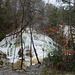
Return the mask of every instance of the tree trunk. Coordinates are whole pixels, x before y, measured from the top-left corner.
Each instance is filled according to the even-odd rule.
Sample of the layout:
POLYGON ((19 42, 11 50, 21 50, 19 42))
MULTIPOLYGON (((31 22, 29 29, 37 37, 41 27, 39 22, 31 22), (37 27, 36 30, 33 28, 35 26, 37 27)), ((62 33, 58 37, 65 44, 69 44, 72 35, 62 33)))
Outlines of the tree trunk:
POLYGON ((38 57, 34 44, 32 33, 32 30, 30 28, 31 36, 31 41, 33 45, 34 50, 38 63, 41 64, 38 57))
POLYGON ((30 44, 30 67, 32 64, 32 41, 30 44))
POLYGON ((23 66, 23 50, 22 39, 22 28, 21 30, 21 46, 22 54, 21 65, 21 70, 23 66))

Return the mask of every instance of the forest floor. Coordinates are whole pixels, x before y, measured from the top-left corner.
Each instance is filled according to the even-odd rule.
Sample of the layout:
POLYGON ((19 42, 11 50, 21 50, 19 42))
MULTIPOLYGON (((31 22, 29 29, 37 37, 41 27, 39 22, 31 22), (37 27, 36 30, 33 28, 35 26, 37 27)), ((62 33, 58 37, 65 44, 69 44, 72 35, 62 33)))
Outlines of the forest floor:
POLYGON ((25 74, 13 71, 10 69, 6 69, 4 70, 0 70, 0 75, 25 75, 25 74))
POLYGON ((60 72, 56 70, 50 70, 52 69, 49 70, 46 68, 44 64, 38 65, 40 64, 38 64, 28 67, 24 70, 16 70, 12 71, 12 69, 0 69, 0 75, 75 75, 75 73, 67 72, 61 72, 60 70, 60 72))
POLYGON ((42 75, 42 69, 43 67, 38 64, 31 66, 26 68, 26 70, 18 70, 12 71, 12 69, 0 69, 0 75, 42 75))

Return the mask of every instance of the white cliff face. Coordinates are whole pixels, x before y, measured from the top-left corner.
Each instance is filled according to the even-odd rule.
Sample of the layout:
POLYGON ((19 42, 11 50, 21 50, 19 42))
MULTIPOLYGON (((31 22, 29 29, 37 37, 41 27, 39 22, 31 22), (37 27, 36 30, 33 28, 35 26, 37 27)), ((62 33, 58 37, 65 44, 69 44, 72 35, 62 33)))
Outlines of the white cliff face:
POLYGON ((65 26, 64 31, 64 35, 67 37, 69 34, 69 27, 67 26, 65 26))
MULTIPOLYGON (((66 37, 66 41, 67 39, 68 41, 70 36, 71 38, 70 33, 70 28, 67 24, 64 28, 64 36, 66 37)), ((75 28, 74 27, 70 27, 72 28, 72 34, 75 34, 75 30, 74 32, 75 28)), ((74 35, 73 37, 75 37, 74 35)))
MULTIPOLYGON (((12 37, 14 36, 9 36, 11 37, 6 37, 6 39, 3 39, 0 43, 0 50, 6 54, 7 54, 7 58, 9 58, 11 63, 12 61, 13 63, 13 58, 15 58, 14 62, 15 61, 16 62, 19 58, 19 57, 18 53, 21 47, 20 40, 20 36, 18 36, 18 38, 13 37, 15 38, 12 37)), ((53 40, 47 36, 46 35, 38 34, 34 32, 33 33, 33 38, 35 47, 39 58, 43 58, 43 48, 44 50, 44 57, 46 57, 48 52, 53 51, 55 48, 53 40)), ((30 38, 31 40, 30 33, 28 32, 25 33, 25 31, 22 36, 23 38, 23 44, 24 52, 25 60, 29 60, 30 58, 28 55, 29 51, 28 51, 30 48, 30 40, 31 42, 30 38)), ((32 53, 33 59, 36 58, 33 47, 32 48, 32 53)))
POLYGON ((63 34, 66 39, 66 42, 68 42, 70 35, 70 33, 69 26, 65 25, 64 29, 64 33, 63 34))

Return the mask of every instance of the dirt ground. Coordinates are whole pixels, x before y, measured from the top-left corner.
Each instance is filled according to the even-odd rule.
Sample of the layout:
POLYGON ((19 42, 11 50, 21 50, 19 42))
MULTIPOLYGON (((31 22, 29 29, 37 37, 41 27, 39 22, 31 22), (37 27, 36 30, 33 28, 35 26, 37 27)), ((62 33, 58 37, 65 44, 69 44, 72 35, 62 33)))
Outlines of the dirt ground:
POLYGON ((20 72, 21 70, 12 71, 12 69, 5 69, 5 70, 2 70, 2 69, 0 70, 0 75, 37 75, 38 74, 38 75, 41 75, 42 72, 42 67, 39 64, 38 65, 32 66, 31 67, 27 67, 26 70, 23 72, 22 73, 20 72), (26 71, 26 72, 25 72, 26 71))

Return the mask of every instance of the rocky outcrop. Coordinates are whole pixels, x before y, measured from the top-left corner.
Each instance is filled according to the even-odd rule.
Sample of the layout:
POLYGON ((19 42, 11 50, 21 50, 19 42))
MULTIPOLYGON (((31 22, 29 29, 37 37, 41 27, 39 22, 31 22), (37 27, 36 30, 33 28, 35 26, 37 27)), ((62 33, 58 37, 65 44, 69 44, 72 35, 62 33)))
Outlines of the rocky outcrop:
POLYGON ((0 53, 0 68, 3 68, 1 67, 5 66, 9 64, 7 57, 6 59, 6 54, 4 54, 1 50, 0 53))

